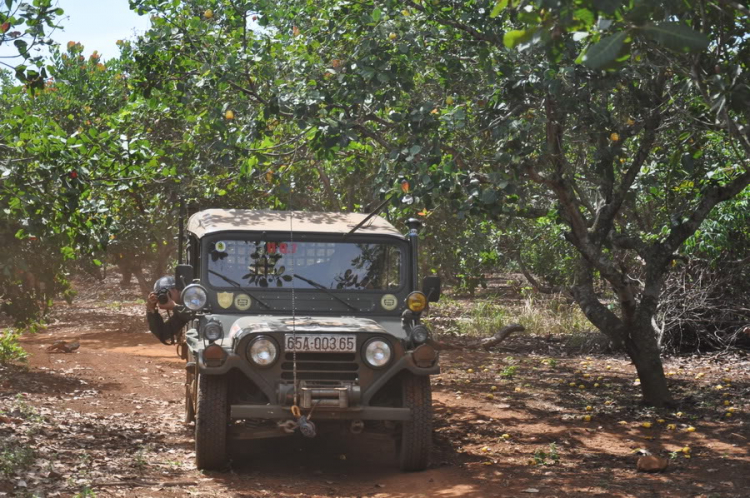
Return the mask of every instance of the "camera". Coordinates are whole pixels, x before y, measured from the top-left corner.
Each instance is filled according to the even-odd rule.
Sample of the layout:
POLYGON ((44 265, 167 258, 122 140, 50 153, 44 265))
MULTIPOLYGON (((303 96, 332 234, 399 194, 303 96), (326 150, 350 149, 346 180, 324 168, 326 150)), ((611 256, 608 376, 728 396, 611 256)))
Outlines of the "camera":
POLYGON ((157 297, 158 302, 160 305, 164 305, 168 303, 170 299, 169 293, 172 289, 176 287, 174 278, 166 276, 161 278, 156 281, 153 290, 157 297))
POLYGON ((157 295, 157 299, 159 304, 164 305, 168 303, 169 301, 169 293, 171 289, 169 288, 162 288, 156 293, 157 295))

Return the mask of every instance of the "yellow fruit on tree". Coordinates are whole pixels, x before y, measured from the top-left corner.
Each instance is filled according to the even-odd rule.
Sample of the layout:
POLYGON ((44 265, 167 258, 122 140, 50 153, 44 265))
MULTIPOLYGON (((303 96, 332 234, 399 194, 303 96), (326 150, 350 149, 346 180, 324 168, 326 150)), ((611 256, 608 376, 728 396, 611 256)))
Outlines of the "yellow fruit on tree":
POLYGON ((211 9, 207 9, 204 13, 204 18, 208 19, 212 19, 214 16, 214 14, 212 10, 211 9))
POLYGON ((227 110, 225 113, 225 118, 228 120, 233 120, 234 118, 234 112, 231 110, 227 110))
POLYGON ((392 32, 388 35, 388 36, 390 40, 395 40, 397 37, 396 33, 392 32))

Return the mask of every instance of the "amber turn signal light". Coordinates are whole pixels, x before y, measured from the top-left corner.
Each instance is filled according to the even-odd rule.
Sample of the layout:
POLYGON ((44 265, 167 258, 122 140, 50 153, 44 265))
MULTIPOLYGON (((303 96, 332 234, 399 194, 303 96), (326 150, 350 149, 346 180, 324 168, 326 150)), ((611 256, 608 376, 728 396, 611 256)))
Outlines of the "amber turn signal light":
POLYGON ((411 311, 416 312, 422 312, 426 308, 427 302, 427 298, 422 292, 416 291, 408 295, 406 302, 407 306, 411 311))

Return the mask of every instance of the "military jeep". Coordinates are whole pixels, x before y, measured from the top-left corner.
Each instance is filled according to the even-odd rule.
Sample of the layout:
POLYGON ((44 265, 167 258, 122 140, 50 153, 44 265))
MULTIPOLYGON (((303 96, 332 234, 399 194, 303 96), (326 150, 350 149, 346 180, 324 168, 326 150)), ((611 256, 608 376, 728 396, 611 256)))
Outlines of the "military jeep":
POLYGON ((419 221, 411 219, 405 236, 380 216, 349 213, 324 213, 210 209, 193 214, 187 224, 186 264, 177 266, 176 279, 184 305, 195 314, 185 333, 186 383, 186 421, 195 421, 195 450, 198 469, 219 469, 226 466, 230 447, 254 439, 289 436, 299 432, 308 437, 330 437, 338 431, 375 433, 395 441, 400 468, 409 471, 426 469, 431 446, 432 420, 430 376, 439 372, 438 355, 426 326, 419 321, 422 311, 440 296, 440 279, 429 275, 417 291, 417 246, 419 221))

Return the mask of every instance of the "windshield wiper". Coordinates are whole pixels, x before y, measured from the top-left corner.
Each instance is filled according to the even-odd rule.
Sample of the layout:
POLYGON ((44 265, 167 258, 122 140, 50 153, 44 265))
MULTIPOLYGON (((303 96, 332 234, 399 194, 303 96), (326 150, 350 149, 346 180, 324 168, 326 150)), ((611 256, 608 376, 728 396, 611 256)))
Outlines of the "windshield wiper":
POLYGON ((215 275, 221 278, 227 282, 235 286, 236 287, 241 289, 252 298, 256 300, 259 304, 263 305, 267 310, 272 308, 267 304, 243 288, 241 284, 226 276, 213 270, 209 269, 207 271, 211 274, 215 275))
POLYGON ((312 280, 295 273, 294 277, 298 278, 323 291, 327 294, 346 306, 353 311, 359 311, 359 309, 348 302, 321 284, 312 280))

